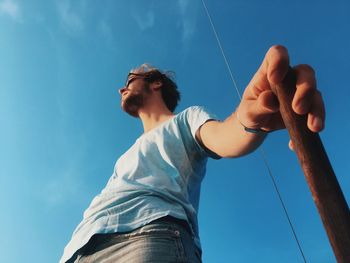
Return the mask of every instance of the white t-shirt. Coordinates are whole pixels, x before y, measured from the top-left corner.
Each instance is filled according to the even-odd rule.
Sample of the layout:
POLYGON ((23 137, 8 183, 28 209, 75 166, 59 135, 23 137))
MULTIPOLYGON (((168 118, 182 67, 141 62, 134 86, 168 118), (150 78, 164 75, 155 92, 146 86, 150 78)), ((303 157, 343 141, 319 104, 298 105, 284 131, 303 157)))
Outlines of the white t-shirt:
POLYGON ((201 107, 193 106, 183 111, 167 121, 139 137, 126 153, 117 160, 114 171, 107 184, 100 194, 95 197, 89 207, 84 213, 83 219, 74 232, 70 241, 65 248, 64 253, 60 261, 62 263, 70 259, 77 250, 86 244, 94 234, 101 233, 128 232, 162 217, 169 215, 187 221, 192 229, 196 244, 200 247, 197 218, 201 182, 205 174, 208 154, 195 139, 195 134, 199 127, 207 121, 216 118, 201 107))

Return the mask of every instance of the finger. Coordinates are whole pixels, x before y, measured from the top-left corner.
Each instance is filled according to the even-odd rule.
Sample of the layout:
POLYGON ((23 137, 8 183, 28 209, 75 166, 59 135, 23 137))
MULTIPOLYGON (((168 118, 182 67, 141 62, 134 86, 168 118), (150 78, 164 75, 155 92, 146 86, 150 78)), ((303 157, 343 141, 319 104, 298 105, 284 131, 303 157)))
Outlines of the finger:
POLYGON ((320 92, 316 90, 312 98, 312 104, 311 109, 308 115, 307 125, 310 130, 314 132, 318 132, 324 129, 325 125, 325 109, 324 104, 321 93, 320 92))
POLYGON ((276 97, 271 90, 267 90, 260 93, 256 99, 252 100, 246 100, 245 103, 241 103, 240 108, 240 117, 242 122, 246 124, 246 126, 251 127, 255 127, 256 125, 260 126, 262 121, 263 123, 267 116, 279 111, 279 105, 278 101, 276 97))
POLYGON ((281 83, 289 69, 289 57, 288 52, 286 48, 280 45, 275 45, 270 48, 266 54, 266 55, 260 68, 259 69, 259 74, 265 75, 267 76, 267 80, 272 84, 276 84, 281 83))
POLYGON ((316 90, 316 82, 315 73, 313 69, 308 65, 299 65, 294 68, 297 77, 296 84, 296 91, 292 103, 292 108, 296 113, 301 115, 306 114, 309 112, 313 102, 313 97, 316 90))
POLYGON ((290 149, 290 150, 294 151, 294 145, 292 141, 293 140, 289 140, 289 144, 288 145, 290 149))

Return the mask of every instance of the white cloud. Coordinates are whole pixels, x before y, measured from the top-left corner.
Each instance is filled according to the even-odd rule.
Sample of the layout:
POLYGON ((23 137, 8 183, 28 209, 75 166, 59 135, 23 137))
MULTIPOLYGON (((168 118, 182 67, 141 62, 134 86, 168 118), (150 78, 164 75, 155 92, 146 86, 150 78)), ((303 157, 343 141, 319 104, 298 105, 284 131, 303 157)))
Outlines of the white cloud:
POLYGON ((153 11, 149 10, 147 12, 137 13, 133 12, 132 15, 133 17, 136 21, 140 29, 143 31, 154 26, 155 20, 155 15, 153 11))
POLYGON ((196 17, 194 13, 193 15, 193 10, 196 10, 196 8, 190 7, 189 6, 191 2, 188 0, 178 0, 179 11, 181 20, 179 21, 181 29, 182 29, 182 42, 186 42, 191 39, 191 38, 195 31, 196 27, 196 17))
POLYGON ((109 50, 110 51, 114 52, 118 51, 117 39, 114 36, 113 31, 107 19, 102 19, 98 24, 97 29, 98 31, 101 35, 104 42, 104 43, 109 50))
POLYGON ((181 13, 185 13, 189 2, 188 0, 178 0, 178 2, 181 13))
POLYGON ((12 0, 4 0, 0 2, 0 14, 6 15, 11 17, 12 19, 16 21, 20 21, 21 17, 20 9, 19 4, 12 0))
MULTIPOLYGON (((84 28, 84 24, 80 14, 76 11, 75 11, 71 0, 61 0, 57 1, 58 12, 61 20, 65 28, 69 34, 74 35, 81 32, 84 28)), ((73 3, 78 3, 80 7, 84 7, 85 5, 85 1, 76 2, 76 1, 73 3)), ((78 11, 82 11, 81 9, 78 11)))

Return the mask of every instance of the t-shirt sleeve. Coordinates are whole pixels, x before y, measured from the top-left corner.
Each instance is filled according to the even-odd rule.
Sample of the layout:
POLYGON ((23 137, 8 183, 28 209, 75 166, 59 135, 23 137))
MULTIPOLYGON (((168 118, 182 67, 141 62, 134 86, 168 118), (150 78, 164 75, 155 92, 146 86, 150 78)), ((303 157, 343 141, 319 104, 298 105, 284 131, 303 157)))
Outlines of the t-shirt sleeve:
POLYGON ((217 116, 213 114, 206 110, 204 107, 200 106, 194 106, 189 108, 187 116, 187 120, 190 127, 191 133, 197 145, 202 152, 208 156, 213 158, 216 159, 220 159, 221 157, 216 154, 205 147, 201 142, 197 140, 196 135, 196 133, 201 126, 205 123, 211 120, 217 120, 217 116))

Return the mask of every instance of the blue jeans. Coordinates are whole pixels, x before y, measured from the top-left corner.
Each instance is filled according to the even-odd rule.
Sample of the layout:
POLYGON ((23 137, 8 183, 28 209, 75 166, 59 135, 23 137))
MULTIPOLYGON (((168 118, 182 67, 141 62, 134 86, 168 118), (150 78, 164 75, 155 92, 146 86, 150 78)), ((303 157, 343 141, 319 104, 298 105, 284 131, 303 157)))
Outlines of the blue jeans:
POLYGON ((184 226, 171 222, 158 220, 128 233, 100 234, 93 236, 91 240, 70 259, 67 263, 157 263, 201 263, 201 251, 195 244, 192 236, 184 226))

